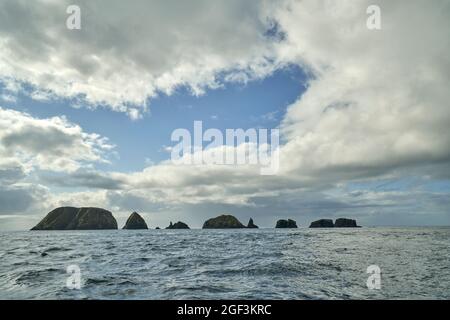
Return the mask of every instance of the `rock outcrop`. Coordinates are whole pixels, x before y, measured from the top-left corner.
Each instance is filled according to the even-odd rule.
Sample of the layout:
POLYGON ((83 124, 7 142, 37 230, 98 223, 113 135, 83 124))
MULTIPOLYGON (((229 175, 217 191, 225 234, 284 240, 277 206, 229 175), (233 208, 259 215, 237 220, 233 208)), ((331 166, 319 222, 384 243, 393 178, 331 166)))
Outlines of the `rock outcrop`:
POLYGON ((344 218, 338 218, 340 219, 336 219, 334 226, 335 227, 340 227, 351 228, 358 227, 356 221, 356 220, 344 218))
POLYGON ((137 212, 133 212, 127 220, 125 226, 124 225, 123 229, 130 229, 134 230, 141 229, 148 229, 148 227, 145 221, 137 212))
POLYGON ((254 224, 254 222, 252 218, 250 218, 248 223, 247 228, 258 228, 258 226, 254 224))
POLYGON ((322 219, 315 221, 310 224, 309 228, 333 228, 334 226, 333 220, 329 219, 322 219))
POLYGON ((173 225, 171 221, 168 227, 165 228, 168 229, 190 229, 188 225, 183 222, 179 221, 174 224, 173 225))
POLYGON ((285 219, 281 219, 277 221, 275 228, 297 228, 297 225, 295 221, 291 219, 283 220, 285 219))
POLYGON ((34 227, 30 230, 88 230, 111 229, 117 229, 117 222, 110 211, 105 210, 105 209, 89 207, 78 208, 72 207, 61 207, 53 210, 49 213, 34 227))
POLYGON ((203 229, 217 229, 236 228, 245 228, 245 226, 235 217, 231 215, 220 215, 220 216, 207 220, 203 225, 203 229))

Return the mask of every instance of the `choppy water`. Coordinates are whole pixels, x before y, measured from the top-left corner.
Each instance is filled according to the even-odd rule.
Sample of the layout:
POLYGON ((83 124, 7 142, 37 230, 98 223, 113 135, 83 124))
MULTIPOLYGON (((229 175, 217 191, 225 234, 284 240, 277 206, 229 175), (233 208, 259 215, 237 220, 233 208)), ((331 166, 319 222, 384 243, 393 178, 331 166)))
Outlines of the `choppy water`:
POLYGON ((450 298, 450 228, 362 228, 358 229, 305 229, 291 230, 275 229, 241 230, 152 230, 17 232, 0 232, 0 299, 330 299, 353 299, 404 298, 409 299, 450 298), (80 267, 82 288, 78 290, 71 290, 66 287, 66 267, 74 263, 80 267), (374 263, 381 268, 381 290, 369 290, 366 285, 367 277, 366 268, 374 263))

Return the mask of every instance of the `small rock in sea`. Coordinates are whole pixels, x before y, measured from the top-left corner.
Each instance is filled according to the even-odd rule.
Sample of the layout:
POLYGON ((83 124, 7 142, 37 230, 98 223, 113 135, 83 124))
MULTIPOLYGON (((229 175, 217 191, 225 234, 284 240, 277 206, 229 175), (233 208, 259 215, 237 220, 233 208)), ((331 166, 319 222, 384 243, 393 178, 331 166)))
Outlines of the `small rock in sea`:
POLYGON ((334 226, 334 224, 332 220, 330 219, 320 219, 316 221, 314 221, 310 224, 309 228, 333 228, 334 226))
POLYGON ((179 221, 174 224, 171 221, 168 227, 165 228, 167 229, 190 229, 188 225, 183 222, 179 221))
POLYGON ((41 258, 42 257, 48 256, 48 253, 44 252, 42 252, 41 254, 41 258))
POLYGON ((158 230, 161 228, 157 226, 155 229, 158 230))
POLYGON ((250 218, 248 223, 247 228, 258 228, 258 226, 254 224, 254 222, 252 218, 250 218))
POLYGON ((298 228, 296 223, 297 222, 291 219, 283 220, 285 219, 281 219, 277 221, 275 228, 298 228))

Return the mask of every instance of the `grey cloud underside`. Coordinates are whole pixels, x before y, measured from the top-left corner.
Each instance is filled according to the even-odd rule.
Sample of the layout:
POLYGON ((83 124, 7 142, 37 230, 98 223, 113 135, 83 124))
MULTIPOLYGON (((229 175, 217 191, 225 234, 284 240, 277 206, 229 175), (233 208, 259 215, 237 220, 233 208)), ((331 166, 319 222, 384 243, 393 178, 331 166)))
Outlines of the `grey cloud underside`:
POLYGON ((6 186, 0 185, 0 215, 9 214, 14 214, 33 211, 33 208, 40 212, 44 207, 40 205, 47 200, 47 189, 39 185, 27 184, 19 184, 17 185, 12 185, 6 186))
POLYGON ((48 172, 40 174, 40 180, 48 185, 52 185, 60 187, 83 187, 87 188, 100 189, 115 190, 120 189, 124 187, 123 180, 111 177, 106 173, 95 171, 90 171, 81 169, 69 175, 65 174, 55 174, 48 172))

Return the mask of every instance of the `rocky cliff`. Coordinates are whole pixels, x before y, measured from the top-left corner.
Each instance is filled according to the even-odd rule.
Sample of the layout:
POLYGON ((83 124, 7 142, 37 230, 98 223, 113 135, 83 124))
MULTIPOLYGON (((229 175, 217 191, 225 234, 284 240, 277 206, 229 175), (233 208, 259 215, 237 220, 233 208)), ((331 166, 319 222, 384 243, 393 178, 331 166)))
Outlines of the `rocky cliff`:
POLYGON ((30 230, 87 230, 110 229, 117 229, 117 222, 110 211, 105 210, 105 209, 89 207, 78 208, 72 207, 61 207, 53 210, 33 228, 30 230))
POLYGON ((168 227, 165 228, 168 229, 190 229, 188 225, 186 223, 179 221, 174 224, 173 225, 171 221, 168 227))
POLYGON ((245 228, 245 226, 235 217, 231 215, 220 215, 220 216, 207 220, 203 225, 203 229, 213 229, 232 228, 245 228))
POLYGON ((333 228, 334 226, 333 220, 329 219, 320 219, 316 221, 314 221, 310 224, 309 228, 333 228))
POLYGON ((297 228, 297 226, 296 221, 295 221, 291 219, 283 220, 285 219, 281 219, 277 221, 275 228, 297 228))
POLYGON ((148 227, 145 221, 137 212, 133 212, 127 220, 125 226, 124 225, 123 229, 131 229, 135 230, 140 229, 148 229, 148 227))

